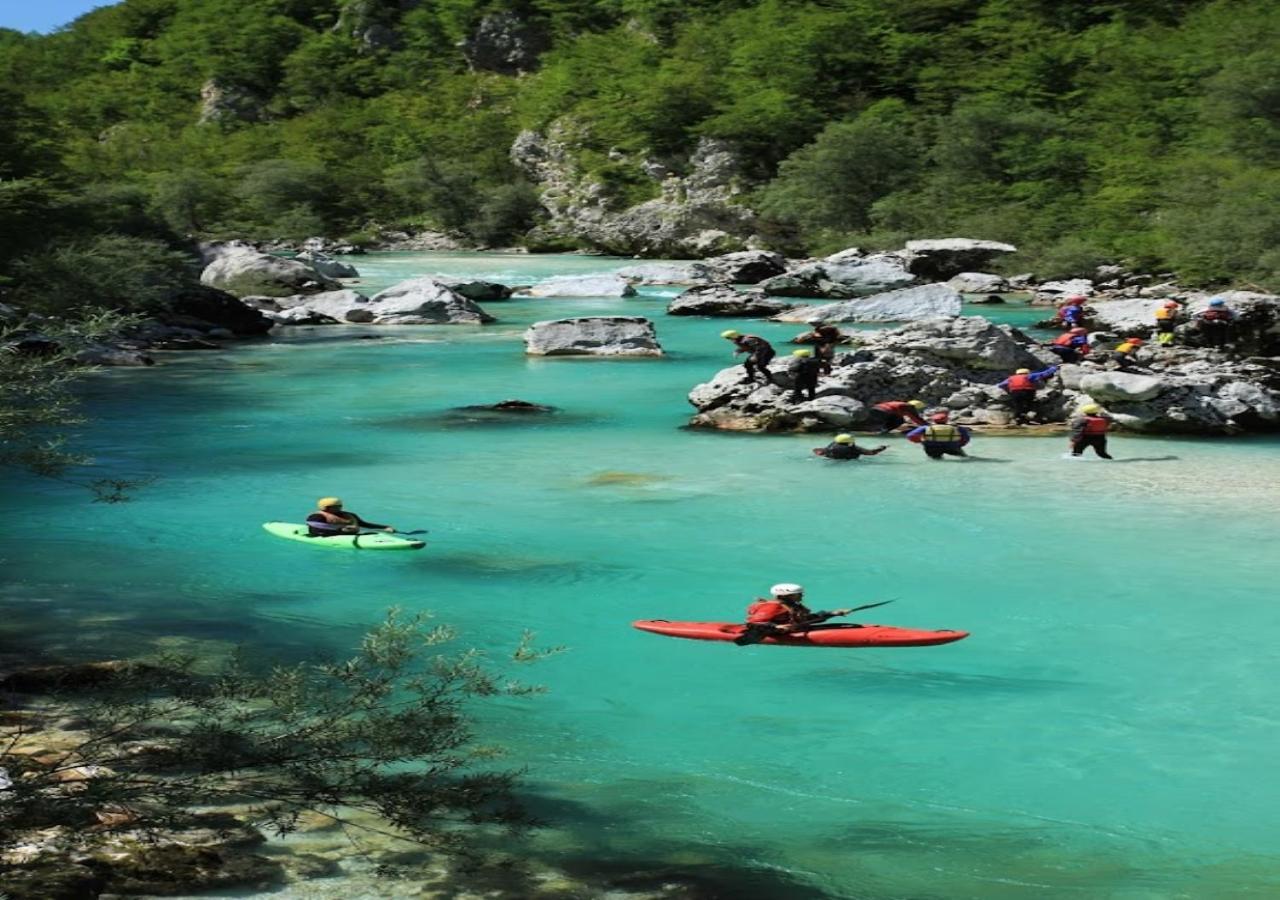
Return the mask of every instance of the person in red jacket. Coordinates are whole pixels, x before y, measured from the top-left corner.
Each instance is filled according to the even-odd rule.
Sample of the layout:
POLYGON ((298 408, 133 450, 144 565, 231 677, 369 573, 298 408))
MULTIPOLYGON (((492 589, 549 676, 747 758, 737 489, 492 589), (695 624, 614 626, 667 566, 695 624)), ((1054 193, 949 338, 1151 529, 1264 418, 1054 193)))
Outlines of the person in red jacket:
POLYGON ((880 434, 886 434, 899 428, 908 420, 917 426, 926 424, 920 413, 927 405, 918 399, 910 401, 887 401, 873 405, 869 415, 869 426, 880 434))
POLYGON ((1086 448, 1092 447, 1097 456, 1104 459, 1112 459, 1107 450, 1107 434, 1113 420, 1098 404, 1087 404, 1080 409, 1080 415, 1070 420, 1071 434, 1071 456, 1080 457, 1086 448))
POLYGON ((1083 327, 1075 327, 1057 337, 1047 348, 1051 352, 1060 357, 1063 363, 1075 363, 1090 352, 1087 329, 1083 327))
POLYGON ((1060 367, 1056 365, 1034 372, 1026 368, 1018 369, 1013 375, 998 384, 997 387, 1006 391, 1009 395, 1015 423, 1024 425, 1034 407, 1038 387, 1040 383, 1052 377, 1060 367))
POLYGON ((754 643, 762 636, 800 631, 831 618, 848 614, 852 609, 814 612, 808 609, 803 602, 804 588, 798 584, 782 583, 771 587, 771 598, 758 598, 748 607, 746 621, 747 631, 743 636, 750 635, 750 639, 743 643, 754 643))

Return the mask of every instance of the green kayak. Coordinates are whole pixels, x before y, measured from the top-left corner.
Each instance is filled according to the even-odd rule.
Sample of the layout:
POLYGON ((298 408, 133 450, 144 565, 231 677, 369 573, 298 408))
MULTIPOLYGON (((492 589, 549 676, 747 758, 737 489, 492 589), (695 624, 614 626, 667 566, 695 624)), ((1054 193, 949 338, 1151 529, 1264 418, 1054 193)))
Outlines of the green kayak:
POLYGON ((409 539, 382 532, 365 533, 356 535, 339 535, 323 537, 310 536, 307 525, 281 522, 269 522, 262 525, 265 530, 275 536, 315 546, 335 548, 367 550, 415 550, 425 547, 425 541, 409 539))

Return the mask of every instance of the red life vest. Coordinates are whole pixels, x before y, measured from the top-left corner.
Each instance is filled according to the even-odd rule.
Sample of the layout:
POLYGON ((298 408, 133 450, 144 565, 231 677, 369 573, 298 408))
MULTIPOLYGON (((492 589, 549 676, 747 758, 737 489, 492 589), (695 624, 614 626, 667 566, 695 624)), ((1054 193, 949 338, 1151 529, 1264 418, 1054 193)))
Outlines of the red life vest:
POLYGON ((1095 415, 1086 415, 1084 419, 1083 428, 1083 433, 1088 435, 1103 434, 1107 433, 1111 422, 1106 417, 1095 415))
POLYGON ((889 413, 901 415, 907 414, 908 409, 912 415, 916 414, 916 410, 908 404, 903 401, 886 401, 886 402, 875 404, 873 408, 889 413))
POLYGON ((1007 388, 1010 392, 1023 391, 1036 391, 1036 386, 1028 374, 1013 374, 1008 380, 1007 388))
POLYGON ((1056 338, 1053 343, 1053 345, 1066 347, 1071 345, 1077 336, 1069 333, 1064 333, 1056 338))
POLYGON ((1207 321, 1228 321, 1232 318, 1230 312, 1224 308, 1214 308, 1212 307, 1207 309, 1201 314, 1201 318, 1207 321))
POLYGON ((787 624, 791 622, 793 617, 792 610, 786 605, 776 600, 766 599, 758 599, 747 608, 747 624, 787 624))

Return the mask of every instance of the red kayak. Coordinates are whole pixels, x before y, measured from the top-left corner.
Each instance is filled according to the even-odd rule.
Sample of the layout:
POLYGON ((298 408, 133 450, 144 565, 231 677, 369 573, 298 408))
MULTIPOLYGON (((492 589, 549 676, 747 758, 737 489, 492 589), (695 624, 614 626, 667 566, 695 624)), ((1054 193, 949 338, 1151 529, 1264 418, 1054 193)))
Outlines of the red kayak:
MULTIPOLYGON (((953 630, 922 630, 881 625, 821 624, 802 632, 762 638, 758 643, 791 646, 832 647, 895 647, 940 645, 960 640, 968 636, 968 632, 953 630)), ((636 620, 632 626, 640 630, 662 635, 697 640, 731 642, 743 634, 746 626, 737 623, 658 620, 636 620)))

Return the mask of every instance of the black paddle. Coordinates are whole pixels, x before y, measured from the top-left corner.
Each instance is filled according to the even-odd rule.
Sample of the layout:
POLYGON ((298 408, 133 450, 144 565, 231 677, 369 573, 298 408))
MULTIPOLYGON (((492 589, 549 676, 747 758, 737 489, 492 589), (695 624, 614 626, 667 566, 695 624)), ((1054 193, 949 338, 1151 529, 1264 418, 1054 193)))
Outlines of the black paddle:
MULTIPOLYGON (((744 646, 758 643, 768 636, 776 633, 773 626, 766 624, 748 624, 742 635, 734 639, 733 643, 739 646, 744 646)), ((853 608, 838 614, 847 615, 860 611, 892 603, 895 600, 885 600, 853 608)), ((816 620, 815 622, 805 624, 820 624, 816 620)))

